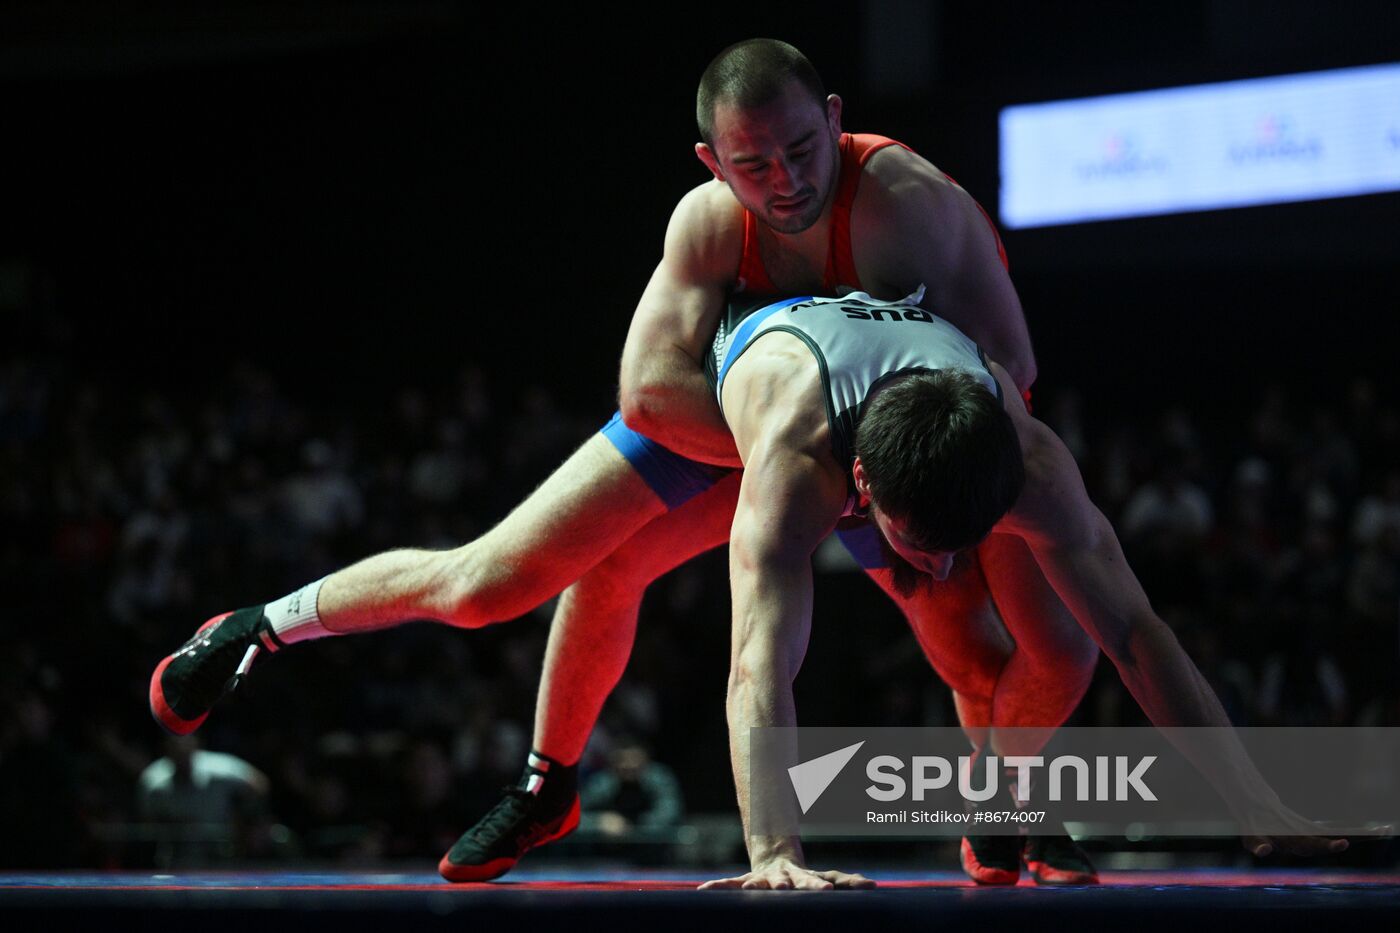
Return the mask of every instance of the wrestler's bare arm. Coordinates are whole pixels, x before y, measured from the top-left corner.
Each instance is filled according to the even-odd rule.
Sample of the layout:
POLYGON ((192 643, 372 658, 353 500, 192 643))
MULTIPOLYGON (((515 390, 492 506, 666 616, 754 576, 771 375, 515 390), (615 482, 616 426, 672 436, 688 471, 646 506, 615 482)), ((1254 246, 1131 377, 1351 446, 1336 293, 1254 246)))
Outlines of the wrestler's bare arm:
MULTIPOLYGON (((758 726, 796 726, 792 684, 807 648, 812 608, 811 553, 837 522, 845 502, 846 480, 831 454, 815 359, 799 345, 790 355, 780 353, 766 360, 742 358, 725 384, 725 412, 744 460, 745 472, 731 536, 730 553, 733 612, 732 652, 727 704, 733 769, 752 871, 745 875, 707 883, 706 888, 798 888, 867 887, 873 884, 860 876, 806 869, 799 838, 752 835, 749 771, 749 729, 758 726)), ((772 335, 763 341, 779 347, 786 335, 772 335)))
POLYGON ((1048 427, 1031 417, 1011 391, 1011 379, 1007 371, 993 364, 993 370, 1008 395, 1007 407, 1017 428, 1026 464, 1026 486, 1019 501, 997 530, 1019 534, 1026 540, 1052 587, 1117 668, 1122 680, 1151 721, 1159 727, 1210 727, 1182 749, 1238 816, 1268 813, 1297 830, 1295 834, 1279 837, 1249 837, 1245 843, 1256 852, 1279 845, 1299 855, 1340 850, 1347 843, 1318 836, 1321 828, 1284 807, 1239 743, 1218 697, 1165 623, 1155 614, 1137 578, 1128 566, 1112 525, 1091 502, 1071 453, 1048 427))
POLYGON ((731 433, 721 417, 703 371, 703 357, 709 349, 738 268, 742 246, 742 214, 721 184, 712 181, 689 192, 677 206, 667 230, 663 258, 650 279, 634 315, 623 352, 620 375, 620 406, 625 424, 681 455, 697 460, 728 466, 739 465, 731 433))
POLYGON ((922 283, 926 289, 923 306, 961 329, 1010 372, 1019 392, 1028 389, 1035 380, 1037 368, 1022 307, 1001 256, 996 234, 972 197, 921 156, 898 147, 889 147, 876 153, 868 163, 852 216, 852 248, 866 287, 881 292, 908 291, 922 283))

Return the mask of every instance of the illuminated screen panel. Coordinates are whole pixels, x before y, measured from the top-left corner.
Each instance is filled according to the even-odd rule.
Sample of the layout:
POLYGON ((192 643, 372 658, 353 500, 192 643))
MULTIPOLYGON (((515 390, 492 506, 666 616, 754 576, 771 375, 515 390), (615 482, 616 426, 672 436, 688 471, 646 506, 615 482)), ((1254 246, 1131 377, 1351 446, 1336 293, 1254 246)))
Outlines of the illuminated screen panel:
POLYGON ((1400 65, 1382 65, 1009 107, 1000 112, 1001 220, 1007 227, 1017 228, 1400 191, 1400 65))

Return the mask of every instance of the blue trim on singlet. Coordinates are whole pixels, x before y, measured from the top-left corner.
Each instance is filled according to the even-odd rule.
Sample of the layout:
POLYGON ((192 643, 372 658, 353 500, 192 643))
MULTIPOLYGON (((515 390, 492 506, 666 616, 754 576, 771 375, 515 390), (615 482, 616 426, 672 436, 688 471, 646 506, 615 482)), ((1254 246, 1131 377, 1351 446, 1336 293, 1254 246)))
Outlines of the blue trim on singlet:
POLYGON ((809 295, 780 301, 762 308, 749 315, 734 332, 726 350, 726 355, 717 377, 717 384, 721 386, 728 370, 738 355, 738 351, 745 346, 761 322, 778 311, 812 299, 809 295))
POLYGON ((889 565, 883 549, 880 534, 875 524, 871 522, 853 528, 839 529, 835 532, 841 543, 861 567, 867 570, 880 569, 888 569, 889 565))
POLYGON ((671 511, 713 486, 722 477, 732 471, 728 468, 698 462, 681 456, 626 426, 619 410, 599 432, 612 443, 671 511))

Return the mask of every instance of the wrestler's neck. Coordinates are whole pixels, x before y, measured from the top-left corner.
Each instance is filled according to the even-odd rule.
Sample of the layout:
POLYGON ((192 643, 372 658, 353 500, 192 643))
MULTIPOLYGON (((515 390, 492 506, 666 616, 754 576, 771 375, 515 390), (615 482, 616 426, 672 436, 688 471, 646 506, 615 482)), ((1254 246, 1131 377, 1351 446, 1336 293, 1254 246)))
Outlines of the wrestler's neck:
POLYGON ((815 292, 821 290, 827 265, 835 191, 833 184, 819 217, 810 227, 798 233, 786 234, 774 229, 760 219, 757 225, 760 254, 765 268, 775 287, 782 292, 815 292))

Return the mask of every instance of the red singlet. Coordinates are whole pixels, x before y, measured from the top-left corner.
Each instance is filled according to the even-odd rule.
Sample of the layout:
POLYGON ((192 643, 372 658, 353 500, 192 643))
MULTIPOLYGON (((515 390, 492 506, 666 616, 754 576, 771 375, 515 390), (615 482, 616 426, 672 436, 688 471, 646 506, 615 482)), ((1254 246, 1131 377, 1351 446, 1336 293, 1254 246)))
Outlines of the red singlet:
MULTIPOLYGON (((853 258, 850 233, 851 212, 865 164, 877 151, 892 145, 910 149, 906 145, 878 134, 842 134, 839 145, 841 162, 838 184, 832 210, 830 236, 821 290, 828 295, 836 295, 839 288, 863 291, 853 258)), ((757 226, 760 220, 745 208, 743 250, 739 269, 738 290, 758 294, 778 294, 778 290, 768 276, 759 251, 757 226)), ((1007 267, 1007 257, 1000 238, 990 218, 979 204, 978 208, 992 228, 1002 265, 1007 267)), ((949 181, 956 182, 945 174, 949 181)))

